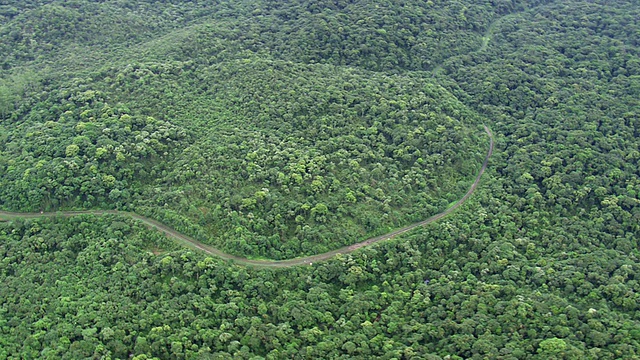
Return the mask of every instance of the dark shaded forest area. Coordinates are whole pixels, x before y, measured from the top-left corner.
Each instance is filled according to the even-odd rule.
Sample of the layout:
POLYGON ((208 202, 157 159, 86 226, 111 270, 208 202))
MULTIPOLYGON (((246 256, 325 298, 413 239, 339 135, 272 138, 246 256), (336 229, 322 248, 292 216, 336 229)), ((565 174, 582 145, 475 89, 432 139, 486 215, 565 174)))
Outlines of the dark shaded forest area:
POLYGON ((634 359, 640 357, 640 99, 640 7, 635 1, 417 0, 374 2, 351 0, 162 1, 8 0, 0 6, 0 210, 30 212, 112 208, 146 215, 223 251, 252 258, 284 259, 318 254, 385 233, 443 211, 466 193, 482 164, 488 147, 482 124, 492 128, 497 145, 477 192, 454 214, 400 237, 310 266, 275 269, 244 267, 185 248, 135 221, 117 214, 0 221, 0 359, 156 358, 271 359, 634 359))

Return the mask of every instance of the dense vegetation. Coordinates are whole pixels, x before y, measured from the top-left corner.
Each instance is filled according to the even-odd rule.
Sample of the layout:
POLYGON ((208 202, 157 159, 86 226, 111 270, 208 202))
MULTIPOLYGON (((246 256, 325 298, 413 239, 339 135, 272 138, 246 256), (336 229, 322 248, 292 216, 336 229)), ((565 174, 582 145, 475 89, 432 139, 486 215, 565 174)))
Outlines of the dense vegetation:
POLYGON ((151 215, 179 228, 188 222, 187 231, 235 253, 285 259, 306 253, 320 253, 434 214, 462 195, 477 172, 487 148, 486 138, 476 125, 480 119, 440 87, 410 76, 388 76, 335 69, 329 66, 306 66, 278 61, 228 61, 221 65, 199 67, 183 63, 131 65, 122 70, 108 68, 86 80, 77 78, 67 87, 57 86, 5 129, 3 165, 6 169, 0 193, 4 206, 15 209, 47 210, 74 207, 112 207, 127 208, 151 215))
POLYGON ((492 127, 499 143, 481 187, 466 205, 450 217, 398 239, 309 267, 272 270, 243 268, 181 248, 132 221, 114 216, 18 221, 0 225, 0 358, 158 357, 163 358, 373 358, 628 359, 640 357, 640 168, 640 24, 640 7, 632 1, 411 1, 397 2, 329 1, 173 2, 14 1, 0 7, 0 101, 0 205, 4 210, 27 211, 114 207, 143 213, 226 251, 247 256, 284 258, 326 251, 437 213, 463 194, 479 168, 487 146, 480 124, 492 127))

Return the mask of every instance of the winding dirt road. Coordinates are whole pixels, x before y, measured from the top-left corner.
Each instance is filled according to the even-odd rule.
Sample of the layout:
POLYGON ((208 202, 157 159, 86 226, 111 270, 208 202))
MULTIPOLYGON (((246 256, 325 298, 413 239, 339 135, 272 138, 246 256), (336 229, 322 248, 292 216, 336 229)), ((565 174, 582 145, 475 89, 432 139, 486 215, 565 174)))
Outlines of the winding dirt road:
POLYGON ((52 217, 70 217, 80 215, 96 215, 115 214, 132 218, 141 222, 150 228, 158 230, 186 246, 226 260, 232 260, 238 264, 259 267, 289 267, 299 265, 308 265, 328 259, 338 254, 347 254, 366 246, 379 242, 391 239, 399 235, 434 222, 448 215, 465 203, 474 192, 479 184, 482 176, 487 167, 494 148, 494 137, 489 129, 485 124, 484 128, 490 139, 489 150, 482 166, 474 182, 463 197, 446 210, 427 219, 404 227, 386 234, 368 239, 358 243, 321 254, 285 260, 253 260, 225 253, 220 250, 200 242, 191 237, 181 233, 155 220, 130 212, 125 212, 113 210, 102 210, 68 211, 40 213, 20 213, 0 211, 0 221, 9 221, 18 218, 22 219, 52 217))

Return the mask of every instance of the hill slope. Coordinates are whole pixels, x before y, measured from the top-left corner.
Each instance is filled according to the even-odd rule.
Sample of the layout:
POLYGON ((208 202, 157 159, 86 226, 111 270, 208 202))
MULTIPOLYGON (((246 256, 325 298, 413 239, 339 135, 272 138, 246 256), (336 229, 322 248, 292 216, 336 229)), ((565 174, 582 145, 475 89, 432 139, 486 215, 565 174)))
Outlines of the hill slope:
POLYGON ((633 359, 640 356, 639 281, 640 197, 638 97, 640 86, 637 2, 629 1, 405 1, 401 2, 325 1, 182 2, 177 1, 103 2, 72 1, 12 2, 0 7, 2 69, 0 87, 0 206, 5 209, 120 208, 147 214, 193 236, 237 254, 281 258, 324 251, 435 213, 463 194, 487 150, 480 124, 487 123, 495 133, 497 147, 478 192, 452 216, 388 242, 308 267, 266 270, 239 267, 180 247, 137 223, 118 216, 14 221, 0 224, 0 307, 0 358, 251 358, 564 359, 633 359))

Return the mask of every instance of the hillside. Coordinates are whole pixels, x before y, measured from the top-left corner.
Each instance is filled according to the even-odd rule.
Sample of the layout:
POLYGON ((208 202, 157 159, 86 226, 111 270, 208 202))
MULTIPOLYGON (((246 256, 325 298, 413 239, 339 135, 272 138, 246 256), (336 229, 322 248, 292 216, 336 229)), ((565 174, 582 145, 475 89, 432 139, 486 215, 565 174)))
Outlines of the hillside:
POLYGON ((277 260, 324 253, 423 220, 448 208, 468 191, 488 151, 483 124, 493 130, 497 145, 475 194, 451 215, 396 238, 310 266, 273 269, 245 267, 183 247, 124 215, 89 215, 0 221, 0 358, 181 358, 588 359, 632 359, 640 356, 640 168, 640 24, 640 8, 634 1, 408 1, 394 2, 336 1, 106 1, 7 1, 0 12, 0 210, 22 212, 117 209, 139 213, 227 253, 244 257, 277 260))

